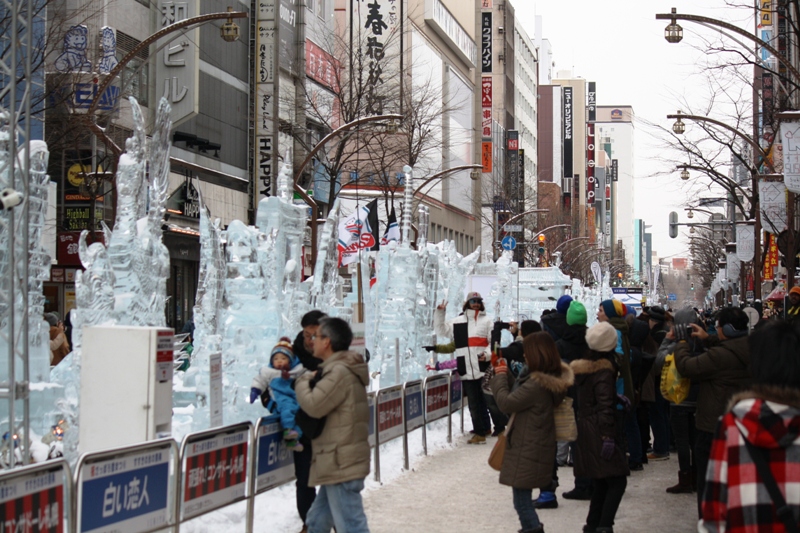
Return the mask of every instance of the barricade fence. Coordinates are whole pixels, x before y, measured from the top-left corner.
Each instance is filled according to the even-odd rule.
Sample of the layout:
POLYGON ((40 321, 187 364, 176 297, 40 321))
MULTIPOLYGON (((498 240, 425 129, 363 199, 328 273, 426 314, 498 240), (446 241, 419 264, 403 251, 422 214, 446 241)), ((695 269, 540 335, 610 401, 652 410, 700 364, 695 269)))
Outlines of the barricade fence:
MULTIPOLYGON (((0 533, 10 533, 18 531, 80 533, 148 533, 168 529, 177 533, 183 523, 237 502, 246 501, 245 532, 252 533, 255 496, 294 480, 294 457, 284 441, 279 415, 260 417, 255 426, 248 421, 187 434, 180 443, 168 438, 81 455, 73 474, 66 460, 55 460, 10 471, 0 474, 0 533)), ((427 455, 427 423, 448 417, 448 442, 452 442, 452 415, 460 410, 462 434, 464 413, 461 380, 456 372, 432 376, 368 393, 370 414, 369 441, 374 450, 374 478, 380 483, 380 445, 398 438, 403 438, 404 469, 409 469, 408 435, 421 427, 423 452, 427 455)))

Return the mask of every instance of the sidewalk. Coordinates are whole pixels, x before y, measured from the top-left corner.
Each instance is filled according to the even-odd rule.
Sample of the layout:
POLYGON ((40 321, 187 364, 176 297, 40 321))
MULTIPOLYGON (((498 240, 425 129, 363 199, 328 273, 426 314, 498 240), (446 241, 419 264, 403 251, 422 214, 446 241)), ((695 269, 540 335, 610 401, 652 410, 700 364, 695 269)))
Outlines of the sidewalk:
MULTIPOLYGON (((465 445, 468 436, 456 433, 453 438, 459 442, 456 449, 421 459, 415 468, 382 487, 364 493, 366 510, 371 533, 432 532, 436 533, 497 532, 517 532, 520 527, 512 502, 511 488, 498 484, 498 473, 488 466, 487 459, 495 439, 488 439, 487 445, 465 445)), ((615 533, 693 532, 697 530, 695 494, 672 495, 665 492, 665 488, 677 482, 677 454, 672 454, 670 460, 649 463, 643 472, 634 472, 628 479, 628 486, 616 518, 615 533)), ((538 512, 547 532, 580 532, 588 509, 588 501, 574 501, 563 499, 560 494, 573 488, 572 468, 564 467, 559 469, 560 486, 558 490, 559 508, 538 512)))

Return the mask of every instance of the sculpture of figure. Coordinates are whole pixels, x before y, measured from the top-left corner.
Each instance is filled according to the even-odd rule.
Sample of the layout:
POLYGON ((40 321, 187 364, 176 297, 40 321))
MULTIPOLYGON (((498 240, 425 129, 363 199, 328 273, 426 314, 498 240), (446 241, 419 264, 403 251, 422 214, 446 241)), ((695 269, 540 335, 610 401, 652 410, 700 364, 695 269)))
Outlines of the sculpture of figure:
POLYGON ((114 29, 110 27, 103 27, 101 33, 101 40, 100 44, 102 52, 102 57, 98 64, 98 69, 101 74, 108 74, 117 66, 118 62, 116 55, 116 37, 114 29))
POLYGON ((87 59, 86 54, 88 35, 88 28, 84 25, 74 25, 65 34, 62 54, 55 60, 55 68, 60 72, 66 73, 71 72, 91 72, 92 68, 91 62, 87 59))

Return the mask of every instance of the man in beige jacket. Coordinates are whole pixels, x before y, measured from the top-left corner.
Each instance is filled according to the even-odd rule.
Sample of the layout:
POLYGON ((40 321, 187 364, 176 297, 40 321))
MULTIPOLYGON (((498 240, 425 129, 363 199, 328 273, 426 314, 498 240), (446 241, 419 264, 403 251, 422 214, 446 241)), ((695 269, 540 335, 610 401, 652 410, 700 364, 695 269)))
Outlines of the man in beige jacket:
POLYGON ((312 440, 312 461, 309 479, 309 486, 319 485, 320 489, 306 519, 308 533, 329 533, 333 527, 340 533, 369 533, 361 495, 370 467, 370 449, 368 441, 369 413, 366 386, 369 381, 368 367, 361 355, 349 350, 352 334, 350 327, 344 320, 337 318, 325 318, 320 321, 319 329, 312 339, 314 356, 323 360, 315 374, 307 373, 297 379, 295 390, 300 407, 312 418, 326 418, 321 435, 312 440))

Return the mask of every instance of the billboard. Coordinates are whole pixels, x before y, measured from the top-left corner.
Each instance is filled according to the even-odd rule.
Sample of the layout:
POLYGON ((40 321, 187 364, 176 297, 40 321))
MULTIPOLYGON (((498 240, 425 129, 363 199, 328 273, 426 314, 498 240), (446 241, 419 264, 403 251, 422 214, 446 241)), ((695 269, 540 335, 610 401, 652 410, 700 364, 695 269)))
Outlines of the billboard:
POLYGON ((492 45, 492 12, 481 12, 481 73, 491 73, 493 68, 492 45))
POLYGON ((564 162, 564 178, 571 178, 573 175, 573 91, 572 87, 563 87, 563 121, 562 134, 564 162))
MULTIPOLYGON (((176 34, 174 33, 157 41, 159 51, 156 63, 156 94, 160 94, 168 100, 172 108, 171 115, 174 128, 199 113, 199 70, 200 62, 199 53, 200 31, 198 27, 176 34)), ((159 30, 172 24, 200 15, 199 0, 158 0, 158 26, 159 30)))

